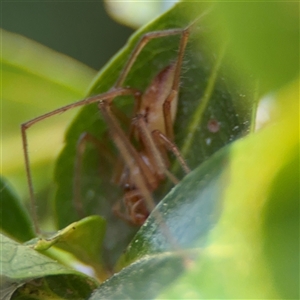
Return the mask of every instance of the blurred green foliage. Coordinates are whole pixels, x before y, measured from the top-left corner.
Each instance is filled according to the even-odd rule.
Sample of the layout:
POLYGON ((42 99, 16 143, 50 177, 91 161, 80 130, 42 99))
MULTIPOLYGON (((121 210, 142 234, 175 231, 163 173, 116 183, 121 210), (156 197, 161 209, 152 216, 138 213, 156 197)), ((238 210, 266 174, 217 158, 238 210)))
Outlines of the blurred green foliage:
MULTIPOLYGON (((299 198, 299 10, 299 2, 220 2, 213 5, 196 3, 181 3, 159 20, 150 26, 180 26, 180 17, 185 10, 191 13, 187 18, 192 18, 204 11, 210 11, 199 27, 207 36, 204 49, 211 49, 214 64, 208 66, 209 74, 213 73, 220 50, 226 48, 221 69, 226 71, 222 81, 240 96, 233 106, 241 107, 245 95, 241 83, 249 89, 254 80, 256 86, 250 91, 251 107, 256 107, 256 103, 261 96, 267 94, 270 109, 266 111, 267 121, 261 129, 207 156, 197 156, 197 147, 191 153, 194 171, 183 179, 165 198, 158 207, 165 216, 165 221, 174 236, 187 251, 184 256, 170 247, 163 228, 151 216, 138 233, 119 262, 119 268, 127 266, 108 280, 95 291, 91 299, 108 298, 130 298, 153 297, 178 299, 191 298, 228 298, 292 299, 299 298, 299 198), (197 162, 198 157, 206 157, 204 163, 197 162)), ((20 279, 19 271, 7 263, 3 278, 1 288, 11 293, 22 283, 54 273, 75 275, 75 281, 79 279, 74 271, 67 271, 58 264, 42 272, 34 267, 30 279, 27 274, 20 279)), ((98 92, 114 81, 115 74, 101 85, 103 76, 111 70, 119 70, 136 38, 135 36, 129 44, 95 80, 91 91, 98 92)), ((37 260, 43 264, 44 260, 31 249, 5 239, 5 253, 13 263, 13 256, 20 248, 28 254, 28 267, 31 263, 38 268, 37 260)), ((28 42, 28 53, 39 53, 53 60, 50 70, 56 69, 63 73, 66 67, 62 65, 63 57, 28 42)), ((40 66, 39 59, 34 63, 28 59, 27 74, 23 69, 23 64, 4 55, 2 61, 8 74, 13 74, 11 64, 23 78, 28 78, 32 66, 40 66)), ((83 78, 82 85, 92 80, 90 69, 71 61, 75 71, 69 72, 83 78)), ((139 72, 147 62, 140 62, 129 79, 145 84, 139 72)), ((77 85, 64 82, 58 92, 73 91, 77 85)), ((192 60, 193 54, 203 60, 202 51, 188 50, 192 60)), ((85 109, 80 115, 90 122, 91 110, 85 109)), ((214 81, 211 77, 201 77, 200 82, 208 85, 214 81)), ((72 291, 76 291, 76 284, 72 286, 73 277, 67 277, 72 291)), ((50 76, 45 81, 52 85, 56 76, 50 76)), ((157 53, 150 52, 151 61, 155 61, 157 53)), ((184 147, 183 133, 177 142, 184 147)), ((13 53, 13 43, 7 43, 11 50, 5 53, 13 53)), ((224 115, 231 115, 233 110, 224 110, 224 115)), ((254 114, 247 117, 245 121, 253 121, 254 114)), ((216 111, 220 110, 220 103, 215 102, 216 111)), ((82 277, 85 284, 90 281, 88 277, 82 277)), ((211 111, 215 106, 206 106, 207 111, 211 111)), ((204 88, 204 97, 197 97, 203 100, 208 90, 204 88)), ((198 77, 189 77, 187 72, 186 78, 193 80, 198 77)), ((14 90, 10 88, 7 93, 8 97, 14 90)), ((58 292, 65 288, 58 285, 58 292)), ((244 128, 252 128, 248 122, 244 128)), ((231 141, 226 137, 224 145, 231 141)), ((230 125, 223 120, 225 128, 230 125)), ((201 134, 196 139, 201 140, 201 134)))

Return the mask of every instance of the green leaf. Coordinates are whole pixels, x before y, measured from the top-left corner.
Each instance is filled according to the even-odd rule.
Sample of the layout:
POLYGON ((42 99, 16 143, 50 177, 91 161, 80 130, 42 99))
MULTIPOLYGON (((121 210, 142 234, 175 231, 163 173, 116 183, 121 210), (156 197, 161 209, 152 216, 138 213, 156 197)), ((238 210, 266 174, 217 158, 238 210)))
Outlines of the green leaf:
POLYGON ((137 299, 146 297, 164 299, 294 299, 299 298, 299 170, 299 150, 298 105, 296 100, 299 95, 299 83, 295 83, 277 96, 277 107, 282 114, 264 129, 224 148, 210 158, 190 174, 167 195, 157 207, 164 217, 165 224, 181 249, 172 248, 167 240, 163 227, 156 224, 150 217, 133 240, 123 258, 122 265, 130 264, 99 287, 91 298, 137 299), (184 251, 185 248, 195 250, 184 251))
POLYGON ((47 251, 50 247, 54 246, 67 252, 73 255, 80 261, 94 269, 95 276, 100 280, 106 279, 108 275, 104 269, 103 263, 100 256, 106 227, 105 220, 99 216, 89 216, 77 222, 72 223, 63 229, 52 235, 47 236, 47 238, 36 238, 26 243, 26 245, 30 245, 34 249, 53 258, 61 260, 63 264, 65 258, 60 258, 60 253, 56 254, 53 248, 47 251))
POLYGON ((299 129, 298 125, 299 115, 299 82, 296 82, 277 95, 278 108, 281 113, 279 118, 273 119, 273 123, 256 134, 248 137, 232 145, 230 152, 230 159, 222 172, 229 183, 223 194, 223 209, 219 221, 211 231, 207 243, 194 268, 188 272, 178 281, 168 287, 167 292, 160 296, 164 298, 184 298, 185 293, 192 291, 193 298, 244 299, 299 299, 299 145, 299 129))
POLYGON ((36 299, 51 299, 56 300, 60 299, 65 300, 82 299, 86 299, 91 293, 91 292, 96 285, 95 283, 79 276, 69 275, 61 275, 57 276, 52 276, 36 279, 29 282, 25 284, 16 291, 13 295, 13 299, 23 300, 36 299))
POLYGON ((23 299, 22 296, 27 299, 32 299, 32 294, 39 295, 38 299, 73 299, 79 297, 83 298, 87 297, 96 286, 95 281, 78 272, 74 271, 39 253, 27 246, 19 244, 1 234, 0 242, 1 240, 1 290, 5 292, 9 297, 18 287, 22 286, 14 299, 23 299), (62 298, 69 294, 69 298, 62 298))
POLYGON ((105 299, 154 299, 164 289, 174 281, 184 269, 184 265, 181 257, 173 253, 171 255, 167 254, 163 254, 144 257, 144 258, 129 266, 113 276, 99 287, 88 300, 105 299))
POLYGON ((136 260, 146 256, 162 252, 175 251, 174 246, 169 239, 169 235, 175 241, 175 247, 182 249, 188 249, 192 247, 199 247, 206 243, 207 236, 219 219, 223 203, 222 196, 226 188, 226 180, 224 180, 223 169, 219 166, 225 166, 228 162, 228 149, 226 148, 222 151, 218 152, 189 174, 173 189, 167 195, 158 205, 157 207, 169 232, 166 234, 164 227, 156 221, 152 214, 138 232, 130 244, 127 250, 118 263, 118 269, 120 269, 136 260))
POLYGON ((23 242, 30 239, 34 237, 33 225, 27 212, 16 195, 10 188, 8 182, 1 177, 0 178, 0 189, 1 193, 0 202, 1 211, 0 216, 0 225, 1 231, 19 241, 23 242))
MULTIPOLYGON (((181 83, 180 96, 177 117, 175 124, 175 141, 192 170, 218 150, 247 132, 252 121, 253 92, 248 93, 248 86, 232 87, 222 66, 224 51, 215 53, 205 42, 205 38, 208 32, 200 27, 203 16, 193 28, 185 55, 181 83), (211 123, 217 123, 218 127, 216 131, 210 129, 211 123)), ((110 184, 113 167, 93 146, 89 146, 83 158, 84 165, 81 177, 81 197, 86 214, 100 214, 108 220, 108 237, 106 241, 107 259, 113 264, 131 238, 134 231, 112 215, 111 208, 116 201, 122 199, 121 190, 110 184)), ((72 202, 73 194, 74 167, 76 154, 76 144, 82 132, 88 132, 103 142, 117 158, 117 152, 108 137, 107 126, 101 118, 97 105, 89 105, 83 109, 71 126, 66 135, 67 143, 57 162, 55 177, 58 187, 56 195, 56 209, 59 227, 65 226, 78 218, 72 202)), ((88 95, 93 95, 105 92, 111 88, 118 77, 123 66, 140 37, 144 34, 151 31, 176 28, 184 28, 198 17, 208 12, 198 3, 180 3, 164 15, 133 35, 127 44, 98 75, 88 95)), ((179 36, 174 36, 152 40, 141 53, 129 73, 124 85, 144 90, 157 73, 176 59, 179 42, 179 36)), ((132 118, 132 99, 126 98, 115 101, 117 108, 132 118)), ((164 182, 155 197, 160 200, 169 188, 169 184, 164 182)), ((182 177, 182 171, 173 164, 173 171, 178 177, 182 177)))
POLYGON ((84 262, 89 264, 93 264, 99 263, 100 256, 102 244, 105 233, 105 220, 99 216, 90 216, 83 219, 68 226, 68 228, 72 227, 72 231, 66 230, 60 238, 56 246, 72 253, 79 258, 84 262))

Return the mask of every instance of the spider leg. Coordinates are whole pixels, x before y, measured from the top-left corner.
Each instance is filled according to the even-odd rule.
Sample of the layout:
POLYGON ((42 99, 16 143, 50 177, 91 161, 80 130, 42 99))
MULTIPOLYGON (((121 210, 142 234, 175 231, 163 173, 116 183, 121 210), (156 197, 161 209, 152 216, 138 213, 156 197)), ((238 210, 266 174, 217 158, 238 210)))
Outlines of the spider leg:
POLYGON ((154 130, 152 133, 154 140, 158 143, 156 144, 161 144, 160 142, 162 141, 167 149, 173 153, 176 157, 185 173, 187 174, 190 173, 190 169, 187 165, 178 148, 177 147, 168 137, 158 130, 154 130))
POLYGON ((156 167, 156 172, 158 176, 162 179, 163 179, 165 174, 174 184, 177 184, 179 181, 168 169, 162 155, 161 154, 155 142, 151 133, 147 127, 146 121, 145 121, 143 116, 138 114, 134 121, 135 125, 137 129, 140 134, 140 137, 150 158, 152 159, 154 167, 155 165, 156 167))
POLYGON ((113 210, 114 214, 132 225, 142 225, 148 217, 149 213, 143 198, 137 189, 133 189, 133 190, 126 191, 123 199, 118 200, 113 207, 113 210), (122 207, 122 203, 126 204, 125 205, 126 212, 123 212, 122 207))
POLYGON ((152 40, 158 38, 170 36, 183 34, 184 30, 185 29, 178 28, 180 29, 171 29, 159 31, 150 32, 143 35, 140 39, 131 53, 131 54, 121 73, 114 86, 115 87, 117 88, 121 86, 124 82, 132 66, 136 60, 139 54, 146 45, 152 40))
POLYGON ((174 142, 174 137, 173 124, 171 116, 171 102, 175 99, 176 99, 178 95, 180 76, 183 58, 186 46, 188 41, 189 36, 190 32, 188 27, 187 29, 183 30, 180 42, 178 58, 176 62, 175 69, 172 86, 171 90, 165 101, 163 105, 163 109, 165 124, 166 134, 172 142, 173 140, 174 142))
POLYGON ((32 177, 30 166, 30 163, 28 147, 27 131, 30 127, 39 122, 52 116, 62 113, 71 109, 77 107, 97 102, 104 99, 114 98, 121 95, 134 95, 140 92, 136 91, 138 90, 127 88, 118 88, 108 92, 87 98, 70 104, 54 110, 30 120, 22 124, 21 125, 21 129, 22 143, 25 162, 25 169, 26 173, 30 199, 31 206, 30 208, 36 234, 40 234, 40 230, 38 224, 38 220, 36 210, 36 204, 34 195, 34 191, 32 177))

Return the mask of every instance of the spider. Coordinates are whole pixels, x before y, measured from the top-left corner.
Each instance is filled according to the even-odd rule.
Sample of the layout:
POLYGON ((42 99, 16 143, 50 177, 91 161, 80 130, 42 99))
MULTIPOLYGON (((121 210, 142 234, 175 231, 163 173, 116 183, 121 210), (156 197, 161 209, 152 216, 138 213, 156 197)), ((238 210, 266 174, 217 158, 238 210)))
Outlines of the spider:
MULTIPOLYGON (((121 160, 117 161, 115 181, 124 191, 124 198, 113 206, 113 210, 116 215, 133 225, 142 225, 155 206, 151 193, 156 190, 162 181, 167 177, 176 185, 179 181, 169 170, 169 162, 166 149, 171 151, 176 157, 185 172, 189 174, 190 170, 174 143, 173 123, 175 119, 179 87, 180 75, 184 54, 192 24, 183 29, 171 29, 146 33, 140 39, 130 56, 113 87, 108 91, 59 108, 28 121, 21 125, 22 140, 25 160, 25 166, 31 202, 31 209, 36 232, 39 233, 35 208, 35 202, 28 150, 27 135, 27 129, 38 122, 76 107, 98 102, 98 106, 103 118, 109 128, 110 136, 119 152, 121 160), (147 89, 142 93, 137 89, 129 87, 123 87, 124 81, 142 49, 152 40, 175 35, 180 35, 178 55, 176 61, 163 69, 156 75, 147 89), (113 101, 117 96, 131 95, 135 101, 133 118, 128 133, 124 132, 113 109, 113 101), (133 141, 139 144, 139 149, 135 148, 133 141)), ((81 136, 78 142, 74 184, 74 205, 79 214, 81 213, 81 204, 78 195, 78 190, 80 179, 80 168, 82 153, 86 142, 90 141, 97 143, 93 137, 86 133, 81 136)))

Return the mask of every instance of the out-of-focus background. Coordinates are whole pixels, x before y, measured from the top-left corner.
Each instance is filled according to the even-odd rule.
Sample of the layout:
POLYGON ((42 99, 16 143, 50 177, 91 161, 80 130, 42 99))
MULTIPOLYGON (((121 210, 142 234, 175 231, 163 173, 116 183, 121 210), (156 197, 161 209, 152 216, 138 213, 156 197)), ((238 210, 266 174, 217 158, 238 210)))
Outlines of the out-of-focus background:
POLYGON ((2 2, 2 28, 9 31, 23 35, 55 50, 66 54, 97 70, 99 70, 116 51, 122 47, 133 30, 114 21, 107 13, 103 1, 85 2, 58 2, 60 1, 50 2, 37 1, 31 2, 13 2, 2 2))

